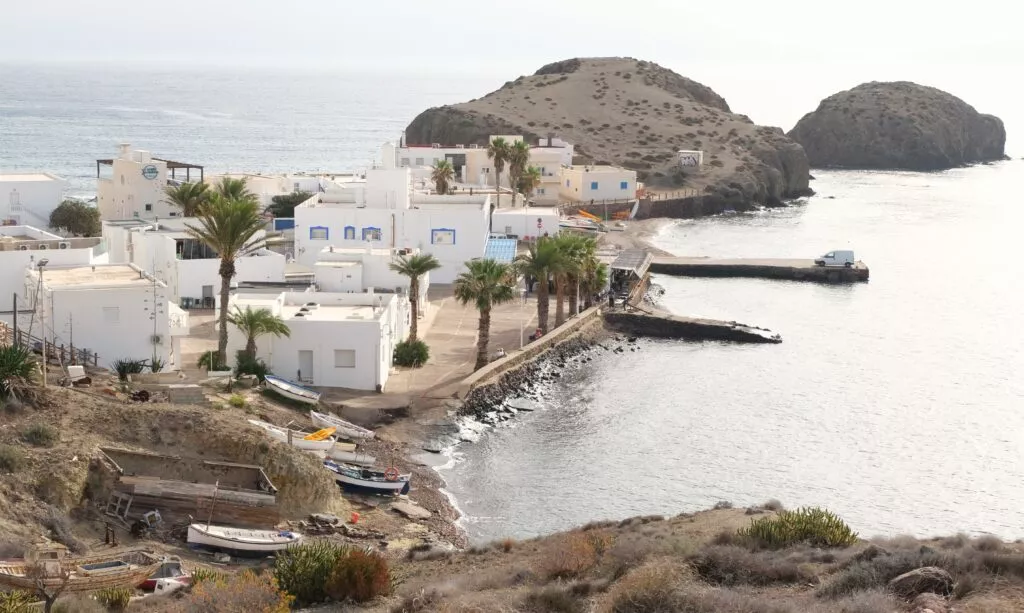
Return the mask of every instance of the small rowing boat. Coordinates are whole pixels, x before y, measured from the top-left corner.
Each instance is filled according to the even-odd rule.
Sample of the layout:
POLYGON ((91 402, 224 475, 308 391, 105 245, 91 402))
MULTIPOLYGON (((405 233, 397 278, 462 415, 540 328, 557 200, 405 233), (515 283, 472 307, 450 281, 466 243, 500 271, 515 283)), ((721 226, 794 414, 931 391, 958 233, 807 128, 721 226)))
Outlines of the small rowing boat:
POLYGON ((159 580, 164 579, 171 579, 187 586, 191 581, 191 577, 184 569, 180 558, 176 556, 172 556, 164 559, 159 568, 143 582, 137 587, 142 590, 149 591, 156 590, 159 580))
POLYGON ((193 523, 188 526, 187 541, 190 546, 211 548, 231 553, 237 556, 262 556, 286 549, 290 546, 300 544, 302 540, 302 534, 290 531, 244 529, 214 525, 193 523))
POLYGON ((376 464, 376 458, 367 454, 353 451, 338 450, 337 446, 331 449, 327 454, 329 458, 338 462, 342 463, 368 466, 372 466, 376 464))
POLYGON ((329 460, 324 460, 324 467, 331 472, 335 480, 344 490, 388 495, 405 494, 409 493, 411 474, 400 474, 396 468, 392 467, 384 471, 377 471, 362 467, 346 465, 329 460))
POLYGON ((343 451, 354 451, 357 445, 349 443, 337 443, 331 428, 323 429, 313 433, 281 427, 258 420, 248 420, 249 423, 263 430, 272 438, 281 442, 288 443, 290 438, 290 444, 297 449, 316 452, 327 452, 336 447, 343 451))
POLYGON ((318 412, 314 410, 310 410, 310 416, 314 425, 324 428, 333 427, 340 436, 355 439, 371 439, 375 436, 373 431, 362 427, 342 419, 332 414, 318 412))
POLYGON ((284 397, 297 402, 314 405, 318 404, 321 394, 316 391, 293 382, 288 381, 271 375, 266 375, 265 380, 270 389, 284 397))

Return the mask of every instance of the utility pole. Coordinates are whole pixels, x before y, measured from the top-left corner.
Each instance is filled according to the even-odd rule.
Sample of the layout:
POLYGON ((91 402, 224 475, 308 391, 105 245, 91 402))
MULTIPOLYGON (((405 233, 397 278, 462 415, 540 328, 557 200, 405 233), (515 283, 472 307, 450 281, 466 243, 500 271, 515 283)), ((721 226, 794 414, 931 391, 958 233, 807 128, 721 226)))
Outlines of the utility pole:
MULTIPOLYGON (((41 322, 42 354, 42 380, 44 389, 47 385, 47 370, 48 370, 46 346, 47 342, 45 314, 45 298, 42 302, 42 307, 40 315, 41 322)), ((39 285, 40 291, 43 287, 43 278, 44 268, 48 263, 48 258, 43 258, 38 262, 39 280, 39 285)), ((39 296, 37 295, 36 303, 39 304, 39 296)))
POLYGON ((19 346, 18 313, 18 297, 16 291, 13 295, 13 314, 12 318, 13 324, 13 331, 12 346, 19 346))

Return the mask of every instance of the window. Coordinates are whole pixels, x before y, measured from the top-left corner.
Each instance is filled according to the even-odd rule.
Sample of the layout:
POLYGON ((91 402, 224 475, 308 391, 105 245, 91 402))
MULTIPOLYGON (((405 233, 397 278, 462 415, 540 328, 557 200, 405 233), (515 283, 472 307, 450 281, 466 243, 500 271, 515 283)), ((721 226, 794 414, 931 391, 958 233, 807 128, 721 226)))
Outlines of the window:
POLYGON ((409 166, 409 158, 407 157, 403 157, 400 161, 400 166, 404 168, 409 166))
POLYGON ((362 240, 367 241, 378 241, 382 240, 382 234, 380 228, 372 227, 367 227, 362 229, 362 240))
POLYGON ((300 183, 298 182, 294 182, 293 185, 293 191, 296 192, 302 191, 300 189, 300 183))
POLYGON ((628 190, 629 188, 629 182, 627 181, 621 181, 620 184, 620 189, 623 190, 628 190))
POLYGON ((152 211, 152 204, 146 204, 145 206, 145 210, 148 211, 152 211))
POLYGON ((115 307, 103 307, 103 317, 105 323, 119 323, 119 307, 113 306, 115 307))
POLYGON ((309 228, 309 236, 310 240, 328 240, 329 236, 329 232, 327 227, 323 226, 314 226, 309 228))
POLYGON ((570 187, 571 185, 571 181, 567 179, 566 182, 566 187, 570 187))
POLYGON ((343 237, 346 240, 355 240, 356 236, 355 227, 353 226, 344 226, 343 237))
POLYGON ((418 168, 419 167, 424 165, 424 158, 420 157, 419 157, 415 159, 415 164, 418 168))
POLYGON ((543 195, 547 192, 545 192, 545 188, 538 188, 537 187, 536 192, 538 195, 543 195))
POLYGON ((593 181, 592 183, 591 181, 590 188, 592 190, 598 190, 599 188, 599 183, 595 181, 593 181))
POLYGON ((334 350, 334 360, 336 368, 355 368, 355 350, 334 350))

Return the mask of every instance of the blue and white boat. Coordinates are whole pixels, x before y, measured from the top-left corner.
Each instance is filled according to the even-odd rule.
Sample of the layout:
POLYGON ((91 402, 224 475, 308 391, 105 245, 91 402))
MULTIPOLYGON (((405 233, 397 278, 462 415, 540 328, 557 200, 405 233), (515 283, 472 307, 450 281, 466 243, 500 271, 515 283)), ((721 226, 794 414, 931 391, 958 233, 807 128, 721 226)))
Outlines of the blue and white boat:
POLYGON ((367 468, 338 463, 331 460, 324 460, 324 467, 331 472, 336 482, 346 491, 389 495, 402 494, 408 494, 410 487, 411 474, 401 474, 393 467, 383 471, 374 470, 367 468))
POLYGON ((284 397, 297 402, 314 405, 318 404, 321 396, 320 392, 302 386, 296 383, 285 380, 268 374, 265 378, 266 383, 274 391, 284 397))

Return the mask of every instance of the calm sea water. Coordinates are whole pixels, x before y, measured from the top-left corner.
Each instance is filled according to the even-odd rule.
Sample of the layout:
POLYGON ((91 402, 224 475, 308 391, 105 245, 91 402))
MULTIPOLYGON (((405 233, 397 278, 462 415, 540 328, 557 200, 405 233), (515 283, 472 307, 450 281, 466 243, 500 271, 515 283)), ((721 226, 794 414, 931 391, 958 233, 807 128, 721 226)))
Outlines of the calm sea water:
POLYGON ((661 306, 678 313, 723 318, 768 327, 782 334, 785 343, 771 347, 644 340, 640 353, 602 354, 593 362, 572 371, 546 393, 543 408, 456 450, 454 467, 443 472, 473 540, 536 535, 596 519, 699 510, 725 499, 744 506, 776 497, 788 505, 817 504, 836 510, 862 533, 928 535, 966 530, 1024 537, 1024 301, 1018 237, 1024 218, 1018 195, 1024 162, 1011 162, 933 174, 862 172, 815 172, 818 196, 788 209, 677 223, 659 237, 660 246, 679 255, 771 257, 809 257, 835 248, 851 248, 872 268, 869 284, 833 285, 756 280, 656 278, 666 291, 661 306))
POLYGON ((95 195, 95 159, 114 157, 119 142, 129 142, 160 157, 203 165, 211 172, 345 171, 364 168, 376 157, 383 142, 396 140, 409 121, 427 107, 473 98, 500 85, 500 81, 465 77, 381 76, 244 69, 240 70, 108 68, 46 65, 18 66, 0 64, 0 171, 50 171, 68 179, 75 196, 95 195))

